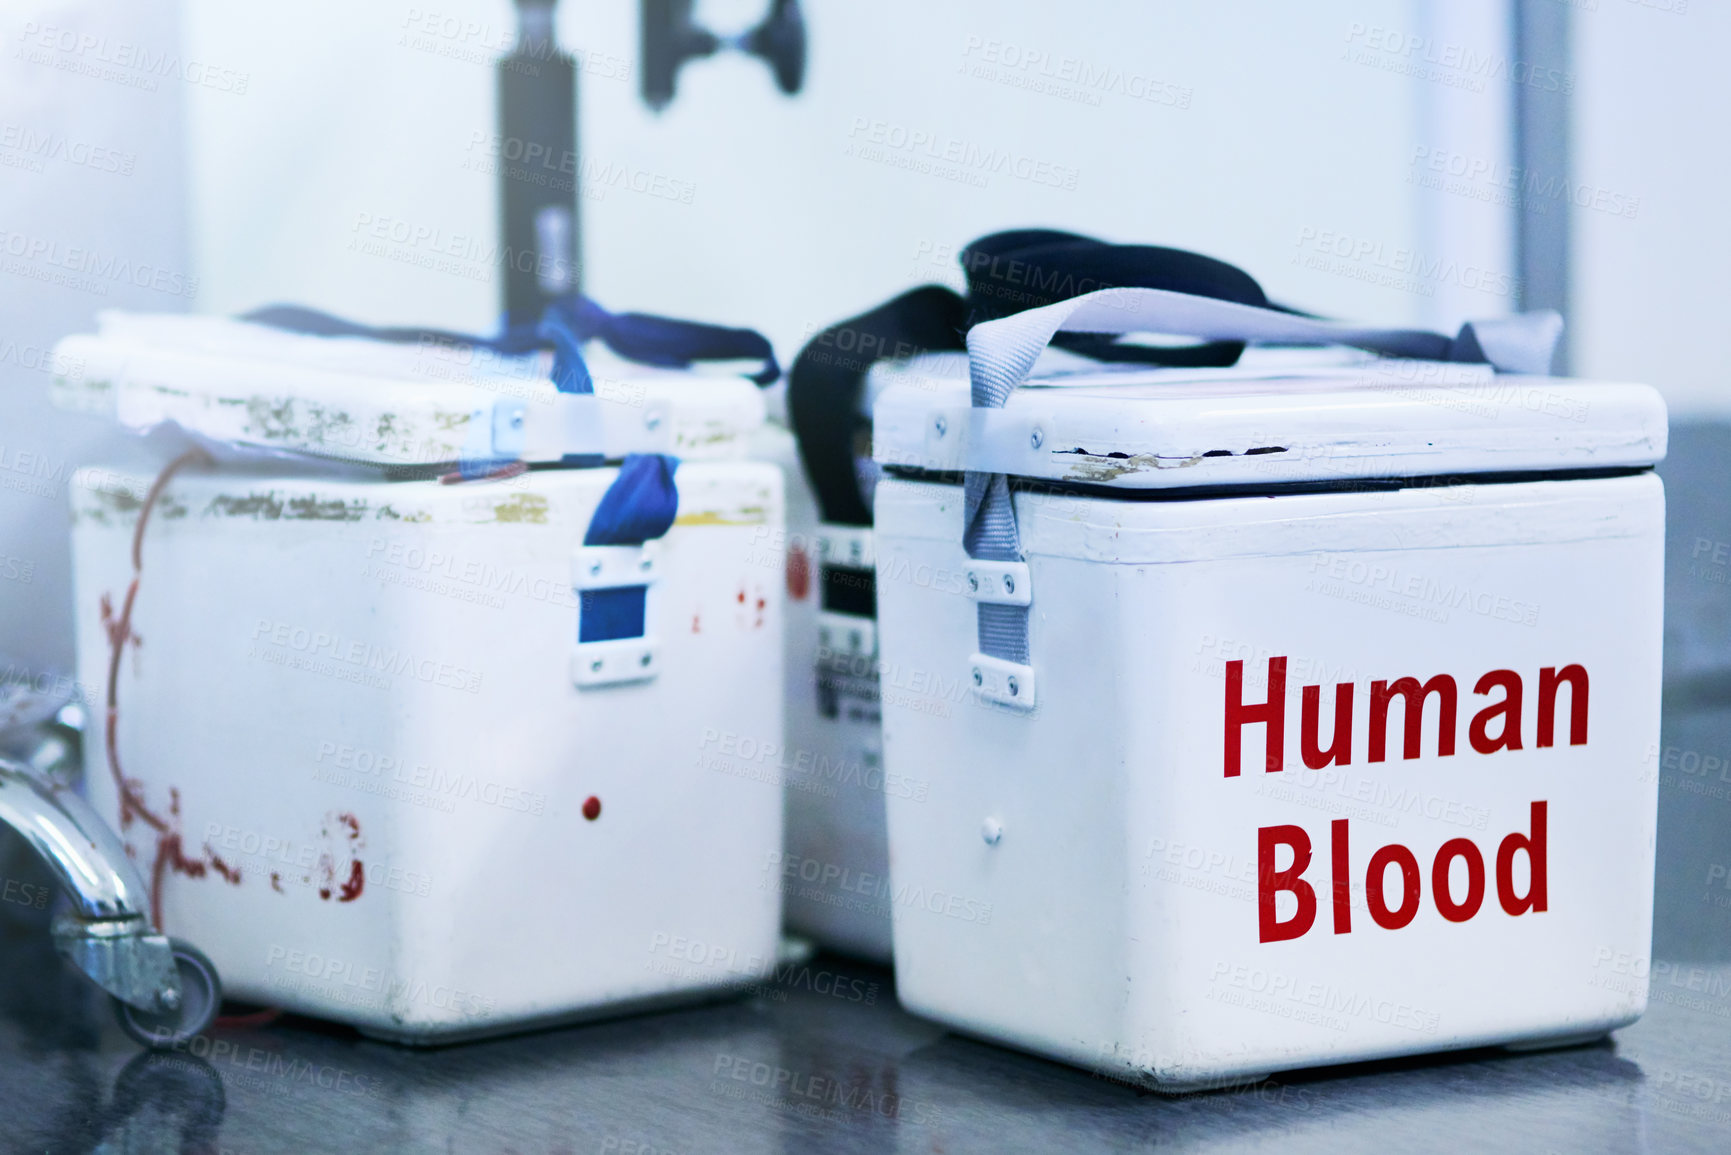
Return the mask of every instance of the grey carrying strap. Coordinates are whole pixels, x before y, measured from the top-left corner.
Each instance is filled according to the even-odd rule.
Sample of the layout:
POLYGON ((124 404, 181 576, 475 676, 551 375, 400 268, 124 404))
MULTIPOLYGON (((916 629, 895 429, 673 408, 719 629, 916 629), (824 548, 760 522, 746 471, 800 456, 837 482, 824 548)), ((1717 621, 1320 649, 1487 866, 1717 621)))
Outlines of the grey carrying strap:
MULTIPOLYGON (((1002 408, 1058 332, 1123 334, 1139 332, 1254 343, 1296 345, 1346 345, 1389 356, 1426 360, 1489 363, 1502 373, 1548 374, 1563 323, 1559 314, 1549 310, 1466 324, 1455 338, 1424 330, 1371 328, 1321 320, 1210 298, 1157 289, 1117 288, 1097 291, 978 325, 967 333, 973 408, 1002 408)), ((969 470, 965 480, 964 544, 970 557, 984 562, 1020 563, 1023 555, 1006 476, 969 470)), ((982 599, 977 609, 980 655, 1022 667, 1029 663, 1026 590, 1020 604, 982 599)), ((1031 694, 1025 693, 1000 700, 1031 707, 1031 694)))

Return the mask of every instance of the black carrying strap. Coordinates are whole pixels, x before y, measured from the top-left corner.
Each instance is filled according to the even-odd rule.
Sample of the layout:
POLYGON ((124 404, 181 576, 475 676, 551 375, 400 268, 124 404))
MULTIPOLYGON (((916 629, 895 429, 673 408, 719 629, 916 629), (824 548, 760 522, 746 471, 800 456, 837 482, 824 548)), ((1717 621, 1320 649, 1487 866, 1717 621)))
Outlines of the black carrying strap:
MULTIPOLYGON (((970 243, 959 257, 968 281, 967 327, 1106 288, 1130 287, 1162 289, 1274 309, 1257 281, 1238 267, 1200 254, 1161 246, 1117 244, 1058 230, 1029 229, 995 233, 970 243)), ((1129 362, 1179 367, 1234 365, 1244 349, 1243 342, 1221 341, 1175 346, 1124 343, 1115 335, 1064 332, 1052 341, 1055 346, 1102 361, 1129 362)))
MULTIPOLYGON (((969 287, 965 301, 943 286, 930 285, 909 291, 872 310, 824 330, 804 347, 789 372, 787 404, 803 462, 825 522, 869 527, 873 514, 860 489, 854 458, 870 454, 860 442, 870 423, 858 410, 866 376, 874 362, 937 351, 966 351, 965 336, 971 326, 1104 288, 1157 288, 1273 309, 1257 281, 1233 265, 1188 251, 1145 245, 1119 245, 1058 229, 1019 229, 990 234, 967 245, 959 256, 969 287)), ((1064 332, 1052 341, 1061 348, 1103 361, 1124 361, 1171 366, 1231 366, 1245 348, 1242 342, 1218 341, 1179 346, 1124 343, 1115 335, 1064 332)))
POLYGON ((869 431, 869 421, 858 412, 866 375, 876 361, 911 357, 929 351, 965 351, 963 300, 943 286, 929 285, 909 291, 870 311, 823 330, 802 349, 788 374, 788 406, 801 457, 825 522, 869 527, 873 512, 861 494, 854 463, 861 434, 869 431))

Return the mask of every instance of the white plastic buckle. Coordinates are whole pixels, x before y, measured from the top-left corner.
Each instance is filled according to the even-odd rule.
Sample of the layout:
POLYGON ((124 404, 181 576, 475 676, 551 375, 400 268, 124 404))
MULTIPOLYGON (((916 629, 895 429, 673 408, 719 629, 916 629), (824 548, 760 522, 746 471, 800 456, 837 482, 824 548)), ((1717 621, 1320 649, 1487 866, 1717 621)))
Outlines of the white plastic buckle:
POLYGON ((863 658, 875 661, 878 655, 875 620, 861 616, 822 611, 818 614, 818 643, 820 656, 846 659, 863 658))
POLYGON ((658 581, 661 565, 659 541, 652 540, 639 545, 581 546, 573 552, 571 582, 580 599, 582 591, 644 586, 644 635, 637 637, 575 643, 571 658, 571 679, 577 687, 592 687, 653 679, 658 673, 657 647, 653 635, 653 585, 658 581))
POLYGON ((653 584, 658 579, 660 567, 659 541, 652 540, 639 545, 595 546, 581 546, 574 552, 572 560, 572 585, 577 590, 621 587, 653 584))
POLYGON ((592 687, 653 679, 657 673, 656 645, 648 636, 635 638, 577 644, 571 657, 571 678, 577 687, 592 687))
POLYGON ((604 443, 601 402, 595 395, 559 392, 547 399, 548 405, 538 404, 533 412, 526 413, 527 426, 523 441, 522 457, 530 461, 558 461, 566 455, 599 456, 603 453, 604 443))
POLYGON ((974 559, 969 562, 965 572, 966 593, 975 602, 1026 606, 1031 604, 1031 584, 1029 568, 1026 563, 982 560, 974 559))
POLYGON ((969 660, 969 677, 980 700, 995 703, 1018 710, 1033 710, 1036 699, 1036 685, 1034 672, 1031 666, 976 653, 969 660))
POLYGON ((870 528, 824 523, 819 526, 815 537, 819 564, 869 569, 875 566, 874 534, 870 528))

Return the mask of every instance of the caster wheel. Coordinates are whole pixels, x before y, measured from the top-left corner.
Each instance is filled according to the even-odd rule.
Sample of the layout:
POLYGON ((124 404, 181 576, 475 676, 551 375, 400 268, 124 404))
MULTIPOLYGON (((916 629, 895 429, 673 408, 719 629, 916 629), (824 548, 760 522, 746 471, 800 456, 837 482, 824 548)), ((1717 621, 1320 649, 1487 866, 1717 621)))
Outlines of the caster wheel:
POLYGON ((215 1018, 221 1003, 221 986, 215 967, 203 953, 181 940, 170 939, 181 987, 181 1006, 173 1011, 147 1012, 119 1000, 114 1000, 117 1021, 128 1036, 141 1045, 152 1048, 166 1048, 188 1041, 205 1030, 215 1018))

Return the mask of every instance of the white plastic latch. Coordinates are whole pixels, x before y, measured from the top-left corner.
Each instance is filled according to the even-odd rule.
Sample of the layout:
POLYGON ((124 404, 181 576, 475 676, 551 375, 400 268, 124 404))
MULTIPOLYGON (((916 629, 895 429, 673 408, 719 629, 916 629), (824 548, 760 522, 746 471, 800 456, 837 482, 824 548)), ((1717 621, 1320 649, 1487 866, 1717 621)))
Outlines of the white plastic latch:
POLYGON ((546 404, 537 404, 533 411, 526 412, 527 426, 522 455, 528 461, 559 461, 566 456, 601 456, 604 450, 603 418, 600 398, 592 394, 576 394, 559 392, 546 399, 546 404))
POLYGON ((494 457, 506 460, 522 460, 527 444, 526 403, 515 399, 500 399, 494 403, 491 415, 491 446, 494 457))
POLYGON ((823 565, 840 566, 870 569, 875 566, 874 536, 870 528, 824 523, 819 526, 815 536, 819 563, 823 565))
POLYGON ((653 540, 637 545, 581 546, 572 553, 571 583, 578 600, 577 640, 572 652, 570 670, 573 683, 581 688, 650 680, 657 676, 659 659, 653 631, 654 587, 661 569, 660 542, 653 540), (584 614, 602 615, 586 626, 584 614), (596 624, 604 632, 598 637, 589 627, 596 624), (582 640, 586 634, 594 640, 582 640))
POLYGON ((820 656, 844 659, 862 658, 875 661, 878 655, 875 620, 857 615, 823 611, 818 614, 818 641, 820 656))
POLYGON ((652 639, 644 637, 599 642, 579 643, 574 650, 571 661, 571 678, 577 687, 592 687, 653 679, 658 673, 656 647, 652 639))
POLYGON ((638 545, 582 546, 574 552, 572 560, 572 585, 577 590, 595 589, 653 584, 658 579, 660 567, 659 541, 653 540, 638 545))
POLYGON ((1025 606, 1031 604, 1031 584, 1028 564, 1021 562, 1009 562, 974 559, 969 561, 964 576, 965 593, 976 602, 1025 606))
POLYGON ((995 703, 1020 710, 1033 710, 1036 699, 1036 685, 1033 667, 977 653, 970 657, 969 678, 980 700, 995 703))

